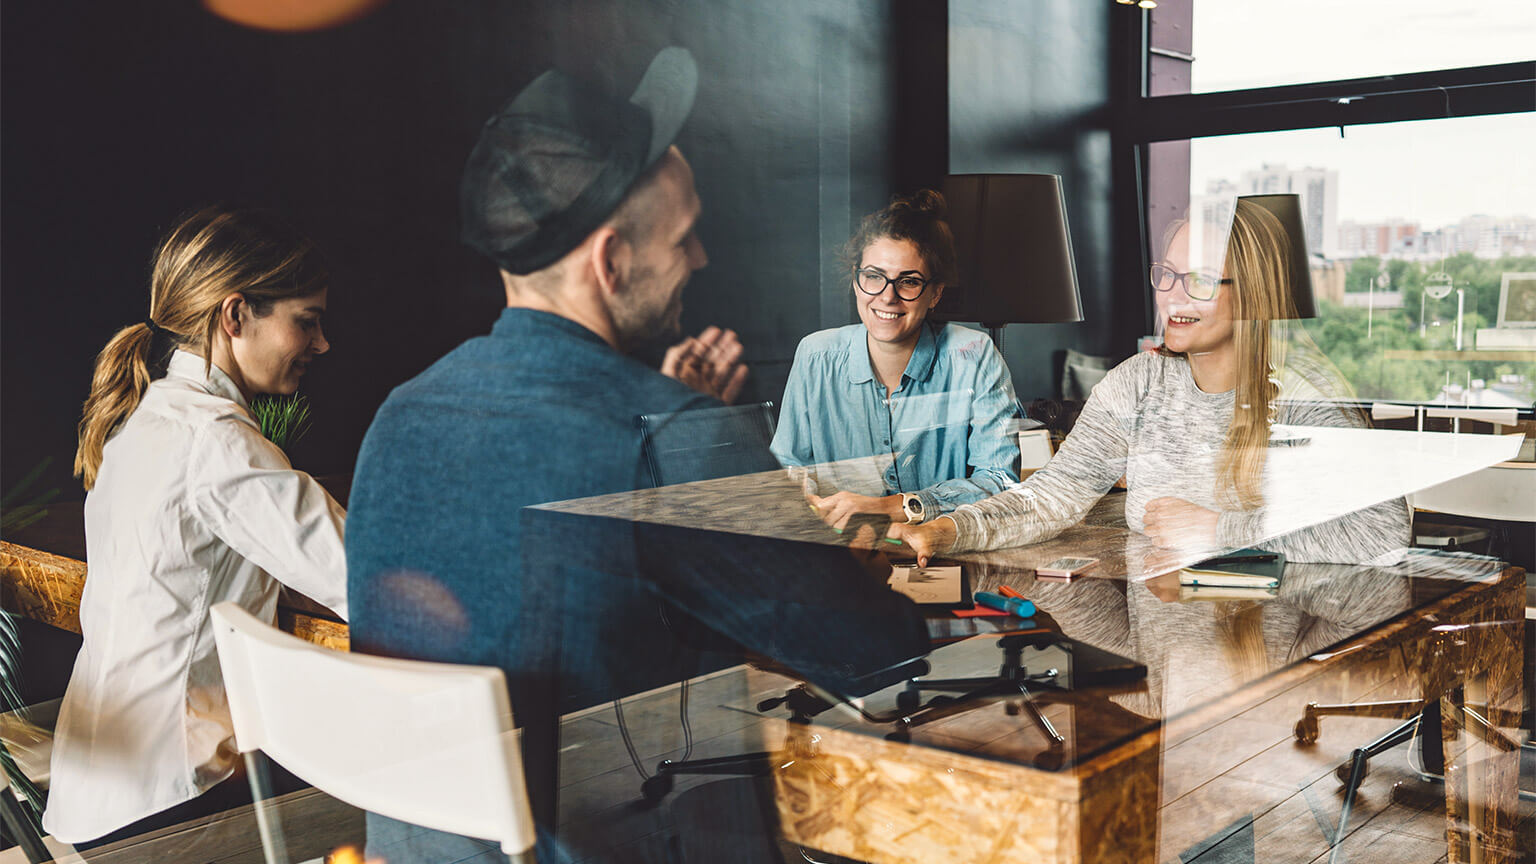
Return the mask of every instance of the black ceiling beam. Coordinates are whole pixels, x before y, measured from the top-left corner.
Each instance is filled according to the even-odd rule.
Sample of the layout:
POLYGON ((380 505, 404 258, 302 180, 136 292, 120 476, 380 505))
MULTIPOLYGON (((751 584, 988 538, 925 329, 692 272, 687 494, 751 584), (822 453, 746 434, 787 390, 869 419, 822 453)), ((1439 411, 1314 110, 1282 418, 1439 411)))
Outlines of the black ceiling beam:
POLYGON ((1140 143, 1221 135, 1536 111, 1536 61, 1522 62, 1286 86, 1144 98, 1134 105, 1128 124, 1140 143))

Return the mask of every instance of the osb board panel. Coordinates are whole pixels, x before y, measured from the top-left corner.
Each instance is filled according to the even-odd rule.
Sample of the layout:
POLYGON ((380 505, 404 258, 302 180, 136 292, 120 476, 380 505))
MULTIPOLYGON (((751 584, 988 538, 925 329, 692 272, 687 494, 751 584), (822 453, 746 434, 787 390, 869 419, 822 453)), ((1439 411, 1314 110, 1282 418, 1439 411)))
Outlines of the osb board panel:
POLYGON ((281 630, 292 633, 300 638, 323 647, 343 652, 349 651, 350 641, 348 625, 344 623, 292 611, 280 607, 278 611, 278 625, 281 630))
POLYGON ((1427 646, 1420 662, 1434 665, 1448 694, 1441 701, 1442 731, 1445 739, 1448 855, 1449 861, 1499 862, 1524 860, 1528 836, 1520 837, 1518 787, 1521 760, 1518 746, 1529 738, 1520 725, 1523 702, 1524 639, 1523 594, 1507 590, 1488 606, 1486 620, 1479 625, 1442 629, 1439 640, 1427 646), (1482 732, 1482 718, 1492 727, 1482 732))
POLYGON ((1078 783, 1075 776, 1053 774, 839 730, 813 727, 790 734, 817 737, 813 748, 801 743, 785 751, 774 774, 782 832, 790 841, 846 857, 885 864, 917 864, 936 861, 995 864, 1076 860, 1078 783))
POLYGON ((1079 818, 1065 828, 1075 831, 1080 861, 1113 864, 1154 861, 1157 853, 1160 796, 1159 787, 1161 749, 1159 733, 1150 733, 1135 745, 1122 748, 1126 757, 1107 765, 1105 769, 1084 777, 1084 798, 1079 808, 1079 818))
POLYGON ((79 617, 80 599, 86 576, 86 566, 84 562, 7 542, 0 541, 0 606, 6 611, 76 633, 81 631, 79 617))

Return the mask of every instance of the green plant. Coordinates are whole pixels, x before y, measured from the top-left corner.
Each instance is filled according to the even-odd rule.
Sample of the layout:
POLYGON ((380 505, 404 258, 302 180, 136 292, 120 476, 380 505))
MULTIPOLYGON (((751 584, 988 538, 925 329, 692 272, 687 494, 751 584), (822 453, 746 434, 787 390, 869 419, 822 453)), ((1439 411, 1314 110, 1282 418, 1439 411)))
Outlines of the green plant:
POLYGON ((44 833, 41 826, 41 816, 46 806, 46 793, 39 789, 19 767, 11 751, 11 747, 19 747, 24 753, 28 748, 28 743, 50 739, 52 734, 41 729, 30 721, 28 708, 24 706, 20 692, 21 672, 21 644, 14 617, 9 612, 0 612, 0 710, 12 713, 10 734, 15 737, 9 745, 0 741, 0 768, 23 807, 23 812, 40 835, 44 833))
POLYGON ((0 537, 35 522, 47 515, 47 506, 59 493, 58 487, 36 492, 31 490, 52 462, 51 457, 46 457, 0 498, 0 537))
MULTIPOLYGON (((38 832, 42 833, 40 822, 47 796, 20 770, 11 751, 13 747, 27 748, 27 741, 49 738, 29 721, 20 691, 22 679, 20 639, 15 618, 9 612, 0 612, 0 711, 12 712, 11 734, 15 736, 10 744, 0 743, 0 769, 23 807, 23 812, 38 832)), ((46 457, 0 498, 0 536, 6 536, 43 518, 48 513, 47 506, 60 492, 57 487, 39 491, 34 488, 51 463, 51 457, 46 457)))
POLYGON ((286 450, 306 434, 311 424, 311 409, 307 398, 295 394, 290 396, 260 397, 252 402, 252 410, 260 426, 262 434, 280 448, 286 450))

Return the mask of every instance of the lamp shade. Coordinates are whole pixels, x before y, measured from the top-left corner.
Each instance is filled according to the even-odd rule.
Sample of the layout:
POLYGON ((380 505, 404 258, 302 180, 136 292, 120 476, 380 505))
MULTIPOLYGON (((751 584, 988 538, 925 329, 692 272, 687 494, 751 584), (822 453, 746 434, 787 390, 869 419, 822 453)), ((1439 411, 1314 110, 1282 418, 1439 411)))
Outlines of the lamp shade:
POLYGON ((1314 318, 1318 315, 1315 302, 1306 240, 1303 225, 1303 217, 1299 195, 1293 193, 1238 196, 1240 200, 1247 201, 1259 205, 1276 217, 1284 229, 1290 243, 1291 292, 1299 318, 1314 318))
POLYGON ((1083 315, 1060 177, 1052 174, 964 174, 947 176, 944 189, 958 259, 959 285, 948 287, 933 316, 948 320, 976 321, 993 328, 1009 323, 1054 323, 1082 321, 1083 315))

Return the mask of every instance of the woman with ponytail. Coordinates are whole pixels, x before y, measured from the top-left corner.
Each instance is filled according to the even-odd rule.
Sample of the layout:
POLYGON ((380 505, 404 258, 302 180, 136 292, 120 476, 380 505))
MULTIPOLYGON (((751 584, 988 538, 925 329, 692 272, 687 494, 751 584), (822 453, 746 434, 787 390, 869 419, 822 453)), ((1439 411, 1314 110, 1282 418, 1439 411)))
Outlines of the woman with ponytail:
POLYGON ((85 507, 88 576, 79 611, 84 639, 61 709, 52 757, 46 829, 61 840, 86 849, 250 801, 243 778, 232 776, 238 760, 208 618, 211 605, 232 600, 273 621, 280 581, 346 615, 342 509, 311 477, 292 468, 282 451, 263 437, 248 404, 256 394, 292 394, 312 359, 328 350, 320 320, 326 305, 328 272, 311 242, 263 211, 211 208, 187 216, 162 240, 153 263, 148 317, 116 333, 99 356, 80 426, 75 469, 88 491, 85 507))
POLYGON ((1008 370, 998 350, 984 334, 952 324, 929 322, 927 316, 956 277, 956 255, 941 193, 925 189, 910 198, 896 197, 889 206, 866 217, 844 252, 860 323, 810 334, 799 344, 789 376, 772 451, 784 465, 808 470, 819 464, 878 456, 883 471, 878 480, 866 478, 862 489, 835 489, 836 481, 807 475, 811 503, 831 526, 841 529, 854 514, 875 514, 906 522, 920 522, 996 493, 1017 480, 1018 449, 1010 422, 1020 415, 1008 370))
POLYGON ((1042 541, 1077 523, 1123 474, 1127 482, 1126 523, 1164 547, 1199 550, 1255 546, 1284 553, 1291 562, 1361 563, 1392 558, 1410 543, 1410 516, 1404 499, 1391 500, 1335 520, 1273 538, 1265 526, 1264 476, 1274 422, 1305 426, 1364 426, 1360 411, 1327 403, 1350 398, 1350 389, 1299 327, 1291 293, 1290 240, 1278 219, 1258 204, 1238 198, 1221 270, 1207 273, 1189 264, 1189 226, 1175 226, 1164 259, 1150 268, 1165 345, 1157 352, 1144 352, 1118 365, 1095 387, 1074 428, 1050 463, 1006 492, 919 527, 898 526, 895 532, 925 563, 930 555, 1016 546, 1042 541))

